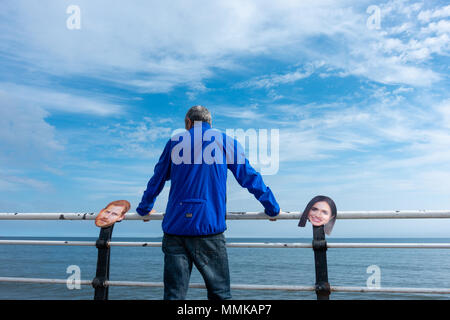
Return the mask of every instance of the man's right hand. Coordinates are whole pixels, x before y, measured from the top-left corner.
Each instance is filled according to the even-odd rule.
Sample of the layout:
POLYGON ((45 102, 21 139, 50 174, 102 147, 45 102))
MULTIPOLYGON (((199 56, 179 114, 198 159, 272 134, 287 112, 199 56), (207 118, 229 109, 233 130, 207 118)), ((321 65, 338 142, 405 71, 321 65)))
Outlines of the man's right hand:
POLYGON ((152 213, 156 212, 155 208, 154 210, 153 208, 147 215, 143 216, 143 222, 147 222, 150 221, 150 218, 149 218, 152 213))

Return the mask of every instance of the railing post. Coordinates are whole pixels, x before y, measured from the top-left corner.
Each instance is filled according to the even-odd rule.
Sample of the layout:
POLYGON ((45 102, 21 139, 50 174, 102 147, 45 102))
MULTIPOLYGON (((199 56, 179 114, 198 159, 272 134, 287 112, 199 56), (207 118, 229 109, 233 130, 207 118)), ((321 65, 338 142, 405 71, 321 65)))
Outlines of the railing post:
POLYGON ((327 242, 325 238, 324 225, 317 227, 313 225, 313 239, 312 244, 314 252, 315 264, 316 281, 315 285, 315 289, 317 297, 317 300, 329 300, 330 290, 330 286, 328 282, 327 257, 326 259, 327 242))
POLYGON ((105 228, 101 228, 98 240, 96 242, 96 246, 98 250, 98 255, 97 264, 96 275, 92 282, 92 286, 94 287, 95 291, 94 296, 94 300, 108 300, 108 287, 105 283, 105 281, 109 280, 110 260, 110 249, 108 243, 111 240, 114 224, 110 226, 105 228))

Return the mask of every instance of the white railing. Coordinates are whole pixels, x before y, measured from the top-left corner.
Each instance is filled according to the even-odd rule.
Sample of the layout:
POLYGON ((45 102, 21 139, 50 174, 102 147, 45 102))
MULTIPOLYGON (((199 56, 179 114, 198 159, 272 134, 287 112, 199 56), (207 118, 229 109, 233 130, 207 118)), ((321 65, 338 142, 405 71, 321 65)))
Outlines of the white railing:
MULTIPOLYGON (((392 211, 338 211, 337 219, 418 219, 441 218, 450 218, 450 210, 396 210, 392 211)), ((95 220, 97 213, 91 212, 87 213, 83 212, 75 213, 30 213, 4 212, 0 214, 0 220, 95 220)), ((228 212, 226 216, 226 220, 265 220, 269 218, 264 212, 228 212)), ((299 220, 302 214, 301 212, 283 212, 274 218, 281 220, 299 220)), ((141 220, 144 218, 136 213, 127 213, 124 220, 141 220)), ((150 220, 163 220, 164 213, 154 213, 149 216, 150 220)))
MULTIPOLYGON (((331 292, 373 292, 404 293, 415 293, 438 294, 450 294, 450 289, 441 288, 416 288, 386 287, 381 288, 369 287, 336 286, 331 286, 331 292)), ((253 290, 298 291, 315 291, 315 286, 278 285, 261 285, 239 284, 233 284, 230 286, 232 290, 253 290)), ((79 280, 75 282, 65 279, 30 278, 14 277, 0 277, 0 282, 27 283, 50 284, 73 284, 77 283, 81 285, 92 285, 92 280, 79 280)), ((111 286, 156 287, 164 287, 163 282, 150 282, 128 281, 113 281, 107 280, 104 285, 111 286)), ((200 283, 190 283, 188 288, 193 288, 206 289, 205 285, 200 283)))
MULTIPOLYGON (((450 243, 327 243, 327 248, 399 248, 436 249, 450 249, 450 243)), ((29 245, 78 246, 96 246, 96 241, 56 241, 34 240, 0 240, 0 245, 29 245)), ((265 243, 249 242, 251 243, 239 242, 235 243, 227 243, 226 246, 232 248, 313 248, 312 243, 265 243)), ((110 241, 107 246, 111 247, 115 246, 122 247, 161 247, 162 243, 160 242, 130 242, 110 241)))
MULTIPOLYGON (((344 211, 338 212, 338 219, 418 219, 441 218, 450 218, 450 210, 420 210, 416 211, 344 211)), ((97 213, 0 213, 0 220, 94 220, 97 213)), ((433 249, 450 249, 450 243, 327 243, 327 248, 410 248, 433 249)), ((374 292, 407 293, 450 294, 450 288, 392 288, 387 287, 379 288, 339 286, 331 286, 331 292, 374 292)), ((0 245, 39 245, 96 246, 96 241, 52 241, 30 240, 0 240, 0 245)), ((232 284, 230 289, 239 290, 272 290, 295 291, 316 291, 315 286, 275 285, 264 285, 232 284)), ((312 248, 312 243, 227 243, 227 247, 238 248, 312 248)), ((0 277, 0 282, 33 283, 67 284, 68 279, 53 279, 6 277, 0 277)), ((227 212, 226 220, 265 220, 271 218, 262 212, 227 212)), ((163 282, 115 281, 107 280, 104 285, 112 286, 164 287, 163 282)), ((107 246, 136 247, 160 247, 162 242, 132 242, 110 241, 107 246)), ((299 220, 302 212, 283 212, 275 218, 281 220, 299 220)), ((142 220, 141 216, 136 213, 128 213, 124 220, 142 220)), ((150 220, 163 220, 164 213, 154 213, 150 216, 150 220)), ((205 284, 191 283, 189 288, 205 288, 205 284)), ((79 285, 92 285, 92 280, 80 280, 79 285)))

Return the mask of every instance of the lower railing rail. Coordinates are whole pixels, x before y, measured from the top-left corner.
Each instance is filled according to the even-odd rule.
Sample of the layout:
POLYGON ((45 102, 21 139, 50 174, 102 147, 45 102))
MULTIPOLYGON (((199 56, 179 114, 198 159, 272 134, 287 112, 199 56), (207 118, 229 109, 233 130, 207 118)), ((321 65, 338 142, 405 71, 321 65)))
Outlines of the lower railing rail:
MULTIPOLYGON (((444 288, 415 288, 393 287, 363 287, 341 286, 331 286, 331 292, 371 292, 404 293, 415 293, 438 294, 450 294, 450 289, 444 288)), ((231 289, 236 290, 264 290, 287 291, 314 291, 316 290, 315 286, 278 285, 265 285, 243 284, 231 284, 231 289)), ((73 281, 65 279, 32 278, 10 277, 0 277, 0 282, 28 283, 41 284, 69 284, 92 285, 92 280, 83 280, 73 281)), ((160 282, 121 281, 113 281, 107 280, 104 285, 111 286, 121 286, 144 287, 164 287, 164 283, 160 282)), ((188 286, 191 288, 206 289, 205 285, 200 283, 192 283, 188 286)))

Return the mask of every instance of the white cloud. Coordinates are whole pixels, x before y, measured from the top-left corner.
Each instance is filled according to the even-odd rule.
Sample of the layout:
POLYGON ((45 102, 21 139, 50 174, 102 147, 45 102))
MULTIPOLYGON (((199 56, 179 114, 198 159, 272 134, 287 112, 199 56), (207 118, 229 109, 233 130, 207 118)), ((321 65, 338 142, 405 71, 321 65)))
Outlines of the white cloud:
POLYGON ((283 74, 274 74, 266 76, 260 77, 255 78, 236 85, 236 88, 256 87, 257 88, 270 88, 276 86, 285 84, 289 84, 308 77, 313 74, 314 70, 313 65, 309 65, 305 68, 298 68, 297 70, 283 74))
POLYGON ((116 104, 107 102, 104 96, 100 98, 103 95, 83 92, 79 94, 62 92, 46 88, 33 87, 4 82, 0 84, 0 90, 2 90, 3 94, 8 95, 10 100, 14 100, 16 104, 24 106, 39 107, 49 111, 60 111, 70 113, 78 113, 95 115, 100 116, 108 116, 118 114, 122 112, 123 107, 116 104), (92 95, 91 97, 84 95, 92 95))
POLYGON ((400 13, 403 17, 403 15, 409 17, 407 18, 412 18, 412 15, 417 13, 415 12, 419 11, 423 6, 423 2, 410 3, 410 1, 408 0, 392 0, 387 2, 380 5, 381 7, 381 12, 382 16, 386 16, 390 14, 400 13))
POLYGON ((425 27, 422 27, 421 32, 424 33, 431 33, 433 32, 437 34, 446 34, 450 33, 450 20, 441 20, 437 22, 432 22, 425 27))
POLYGON ((15 192, 19 190, 28 189, 32 189, 42 191, 50 188, 50 184, 44 181, 39 180, 24 176, 14 175, 0 172, 0 190, 7 192, 15 192))
POLYGON ((161 151, 160 147, 164 145, 170 138, 173 128, 164 124, 167 123, 166 119, 161 119, 161 121, 156 118, 146 118, 142 121, 137 122, 133 121, 121 121, 104 126, 98 129, 96 133, 91 133, 89 129, 86 135, 90 135, 92 141, 87 144, 89 149, 97 149, 102 148, 102 157, 123 158, 139 158, 144 159, 153 158, 160 155, 161 151), (95 135, 96 139, 92 139, 95 135))
POLYGON ((142 181, 130 181, 129 177, 126 180, 110 179, 94 177, 75 177, 74 180, 81 183, 81 187, 90 191, 89 199, 98 199, 116 197, 120 196, 125 197, 132 197, 136 198, 143 195, 142 194, 145 189, 145 184, 142 184, 142 181))
POLYGON ((405 22, 399 26, 394 26, 389 29, 389 34, 394 34, 409 33, 411 32, 414 26, 413 24, 409 22, 405 22))
MULTIPOLYGON (((56 156, 72 151, 65 148, 67 142, 54 126, 49 123, 47 119, 52 113, 57 112, 84 114, 100 117, 121 115, 123 107, 107 101, 115 98, 102 95, 91 97, 75 93, 61 92, 46 88, 35 87, 2 82, 0 86, 0 146, 2 150, 0 160, 10 166, 24 165, 29 166, 48 166, 52 162, 58 161, 56 156)), ((89 139, 83 143, 88 143, 89 139)))
MULTIPOLYGON (((113 6, 109 1, 78 1, 82 17, 80 30, 67 30, 65 23, 65 2, 32 3, 23 1, 9 3, 0 22, 3 30, 0 48, 5 58, 25 64, 37 70, 54 75, 81 75, 99 79, 144 92, 168 92, 177 86, 186 85, 191 96, 198 90, 205 90, 204 80, 215 76, 217 70, 224 69, 245 72, 251 68, 241 61, 251 57, 267 57, 293 65, 310 61, 323 61, 325 65, 339 69, 343 72, 386 83, 402 83, 411 85, 426 86, 440 79, 433 70, 423 67, 408 65, 400 59, 394 59, 381 50, 374 50, 374 43, 391 41, 385 38, 386 31, 378 33, 366 29, 367 12, 354 9, 356 1, 276 1, 262 1, 247 3, 235 0, 223 1, 203 1, 190 4, 180 1, 175 3, 157 2, 133 2, 113 6)), ((310 75, 311 71, 299 69, 282 73, 274 73, 266 77, 253 74, 256 86, 265 87, 294 82, 310 75)), ((383 7, 385 14, 409 14, 420 10, 419 3, 408 4, 394 1, 383 7)), ((410 28, 409 21, 403 21, 396 33, 410 28)), ((414 55, 425 60, 429 55, 423 52, 418 52, 414 55)), ((431 16, 444 16, 440 12, 431 16)))
POLYGON ((63 144, 57 139, 55 128, 46 122, 45 118, 50 114, 41 107, 21 103, 12 97, 5 90, 0 90, 0 144, 2 151, 0 157, 1 161, 10 165, 15 165, 19 163, 31 163, 50 158, 53 153, 63 149, 63 144))
POLYGON ((450 128, 450 99, 446 99, 448 100, 443 101, 436 106, 436 111, 441 115, 441 119, 443 124, 445 128, 450 128))
POLYGON ((264 115, 258 107, 257 105, 252 105, 239 107, 235 107, 223 105, 221 106, 215 106, 212 114, 213 118, 213 124, 215 118, 220 117, 238 119, 245 122, 252 122, 255 120, 264 118, 264 115))
POLYGON ((450 4, 446 6, 438 9, 432 10, 426 10, 419 12, 418 16, 417 16, 420 21, 423 22, 427 22, 431 20, 431 19, 449 17, 450 15, 450 4))

